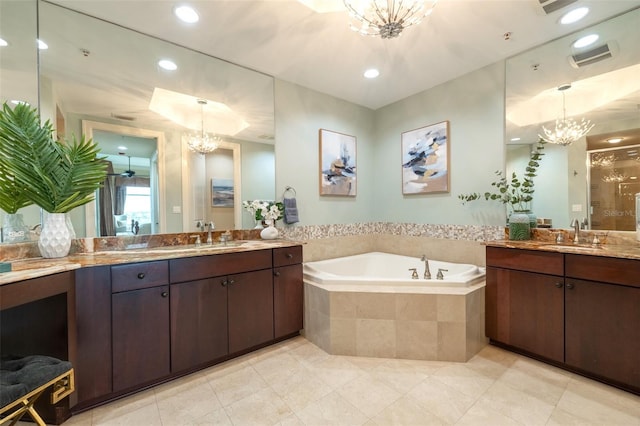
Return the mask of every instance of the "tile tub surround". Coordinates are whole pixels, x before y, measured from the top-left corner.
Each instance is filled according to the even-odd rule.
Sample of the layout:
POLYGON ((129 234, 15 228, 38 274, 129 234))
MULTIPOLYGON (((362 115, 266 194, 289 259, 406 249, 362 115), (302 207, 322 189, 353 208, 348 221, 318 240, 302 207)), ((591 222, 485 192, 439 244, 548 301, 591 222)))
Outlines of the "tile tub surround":
POLYGON ((306 338, 330 354, 355 356, 462 362, 469 360, 488 343, 484 333, 484 282, 467 288, 433 288, 409 293, 383 292, 372 293, 360 292, 333 291, 305 282, 305 313, 304 334, 306 338))

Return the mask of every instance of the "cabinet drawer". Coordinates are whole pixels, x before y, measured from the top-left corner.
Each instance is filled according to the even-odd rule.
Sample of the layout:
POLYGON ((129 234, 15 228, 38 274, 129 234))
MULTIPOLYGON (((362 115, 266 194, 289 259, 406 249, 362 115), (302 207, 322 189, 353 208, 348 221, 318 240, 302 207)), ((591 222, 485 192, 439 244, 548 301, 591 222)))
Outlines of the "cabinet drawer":
POLYGON ((566 254, 566 276, 569 277, 631 286, 640 288, 640 260, 580 255, 566 254))
POLYGON ((529 250, 493 247, 486 247, 486 264, 489 266, 533 272, 554 275, 564 275, 564 255, 561 253, 557 253, 529 250))
POLYGON ((294 246, 290 247, 279 248, 273 249, 273 266, 276 267, 285 266, 289 265, 302 263, 302 246, 294 246))
POLYGON ((168 284, 168 261, 155 261, 151 262, 143 262, 131 264, 111 266, 112 286, 112 293, 124 291, 147 288, 162 285, 168 284))
POLYGON ((170 282, 172 283, 197 280, 212 277, 262 269, 270 269, 272 266, 272 256, 271 249, 195 257, 170 260, 170 282))

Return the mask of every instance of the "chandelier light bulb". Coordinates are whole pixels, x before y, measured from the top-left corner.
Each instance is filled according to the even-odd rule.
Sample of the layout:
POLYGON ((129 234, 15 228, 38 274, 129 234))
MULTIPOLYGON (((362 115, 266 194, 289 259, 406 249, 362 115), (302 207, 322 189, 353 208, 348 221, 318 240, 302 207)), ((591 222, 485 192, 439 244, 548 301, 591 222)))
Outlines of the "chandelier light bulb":
POLYGON ((384 39, 388 39, 398 37, 406 27, 419 24, 423 18, 431 14, 432 10, 438 0, 343 0, 344 4, 347 9, 352 20, 350 25, 351 29, 363 35, 375 36, 379 36, 384 39))

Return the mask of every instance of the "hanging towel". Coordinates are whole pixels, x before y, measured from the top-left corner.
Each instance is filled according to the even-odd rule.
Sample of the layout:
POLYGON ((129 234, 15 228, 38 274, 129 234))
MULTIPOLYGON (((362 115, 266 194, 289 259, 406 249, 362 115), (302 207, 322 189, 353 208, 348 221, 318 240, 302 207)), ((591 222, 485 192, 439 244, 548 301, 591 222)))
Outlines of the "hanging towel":
POLYGON ((297 205, 296 198, 283 198, 284 210, 284 222, 287 224, 291 224, 295 223, 299 221, 297 205))

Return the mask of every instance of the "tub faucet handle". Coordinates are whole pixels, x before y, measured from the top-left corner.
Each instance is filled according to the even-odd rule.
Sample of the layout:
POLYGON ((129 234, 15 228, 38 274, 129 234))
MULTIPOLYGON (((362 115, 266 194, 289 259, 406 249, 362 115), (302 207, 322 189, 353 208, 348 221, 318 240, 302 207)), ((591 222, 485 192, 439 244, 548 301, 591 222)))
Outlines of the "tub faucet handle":
POLYGON ((419 277, 417 272, 417 268, 410 268, 407 270, 412 271, 412 279, 418 279, 419 277))
POLYGON ((438 271, 436 277, 439 280, 443 280, 444 278, 443 272, 448 272, 448 269, 446 269, 438 268, 438 271))

